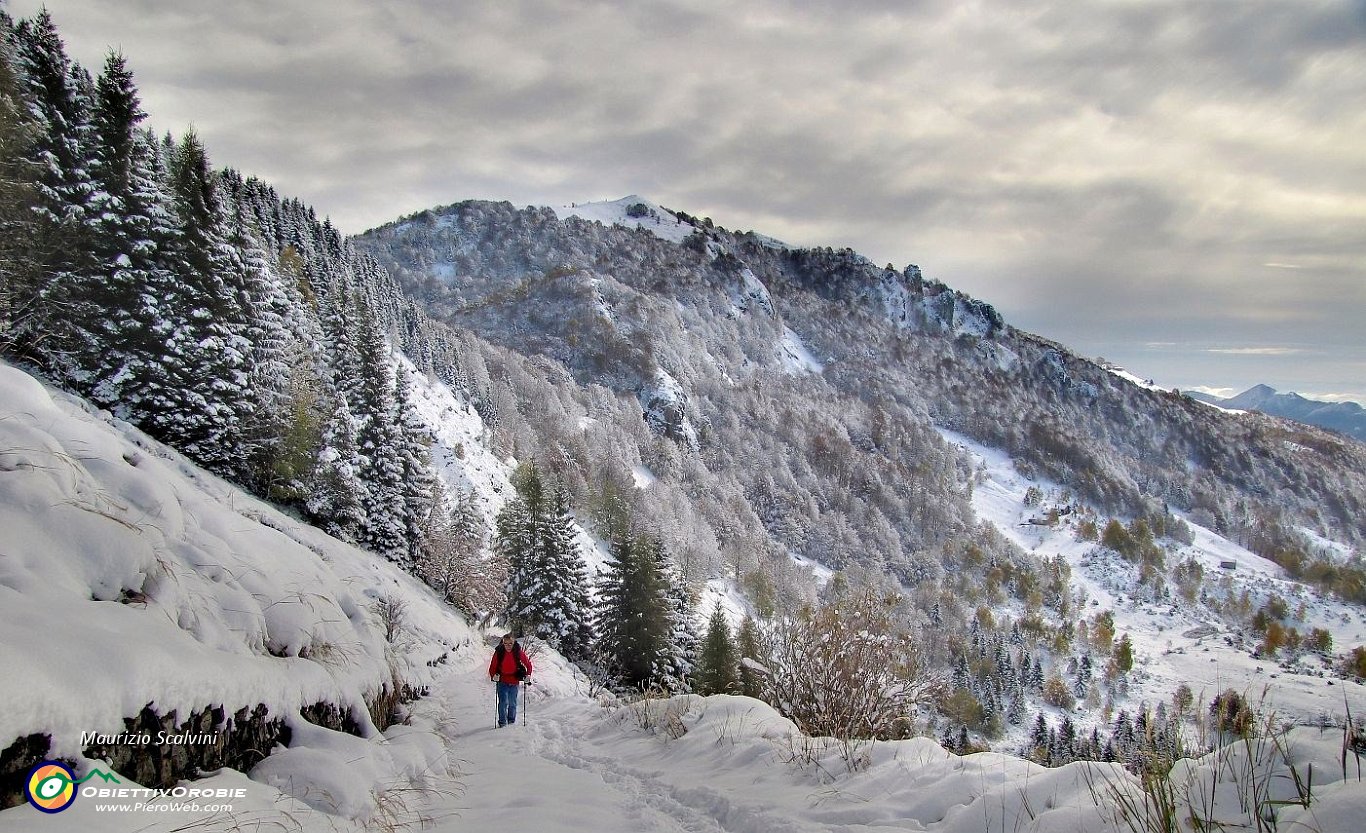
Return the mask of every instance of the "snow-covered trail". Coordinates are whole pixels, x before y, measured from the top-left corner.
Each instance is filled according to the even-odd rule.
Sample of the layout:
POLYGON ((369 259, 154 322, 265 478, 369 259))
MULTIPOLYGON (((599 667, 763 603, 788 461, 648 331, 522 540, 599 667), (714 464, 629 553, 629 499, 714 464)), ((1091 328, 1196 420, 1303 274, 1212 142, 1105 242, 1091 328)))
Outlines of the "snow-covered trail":
POLYGON ((1045 770, 1015 757, 990 754, 958 759, 928 739, 865 745, 852 750, 864 759, 859 772, 850 773, 837 744, 800 738, 791 723, 760 702, 736 697, 686 697, 651 702, 648 713, 640 707, 605 707, 587 696, 558 657, 546 657, 515 727, 493 728, 493 690, 484 671, 488 659, 465 650, 427 697, 413 705, 414 718, 443 723, 459 788, 454 795, 427 808, 434 830, 519 829, 542 831, 686 831, 690 833, 860 833, 898 829, 944 831, 1094 829, 1099 818, 1076 769, 1045 770))
POLYGON ((475 829, 524 829, 542 831, 650 830, 661 831, 720 831, 725 829, 713 818, 669 796, 672 786, 661 780, 662 772, 635 769, 600 746, 603 724, 616 725, 605 709, 577 690, 563 668, 543 675, 549 682, 525 687, 517 725, 494 729, 494 688, 484 672, 486 660, 473 657, 456 668, 414 712, 440 716, 447 721, 453 768, 460 786, 457 797, 433 829, 451 831, 475 829))
MULTIPOLYGON (((498 730, 492 727, 492 685, 478 683, 478 668, 473 681, 454 682, 434 704, 448 713, 457 725, 452 737, 453 768, 461 785, 453 819, 435 829, 452 831, 473 829, 602 830, 606 821, 641 816, 638 807, 645 799, 630 781, 607 777, 603 769, 573 751, 582 721, 583 702, 571 705, 545 698, 533 688, 528 708, 517 725, 498 730)), ((638 827, 659 830, 685 830, 666 819, 638 827)))

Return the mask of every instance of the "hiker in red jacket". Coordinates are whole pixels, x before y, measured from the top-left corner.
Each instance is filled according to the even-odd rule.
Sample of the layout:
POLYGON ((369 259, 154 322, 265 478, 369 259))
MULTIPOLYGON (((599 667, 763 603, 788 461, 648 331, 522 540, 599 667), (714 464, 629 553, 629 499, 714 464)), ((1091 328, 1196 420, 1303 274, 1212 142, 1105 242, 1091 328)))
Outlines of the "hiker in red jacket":
POLYGON ((515 723, 518 703, 518 691, 520 683, 532 674, 532 663, 512 634, 508 633, 501 638, 501 642, 495 649, 489 668, 490 679, 497 682, 497 725, 501 727, 515 723))

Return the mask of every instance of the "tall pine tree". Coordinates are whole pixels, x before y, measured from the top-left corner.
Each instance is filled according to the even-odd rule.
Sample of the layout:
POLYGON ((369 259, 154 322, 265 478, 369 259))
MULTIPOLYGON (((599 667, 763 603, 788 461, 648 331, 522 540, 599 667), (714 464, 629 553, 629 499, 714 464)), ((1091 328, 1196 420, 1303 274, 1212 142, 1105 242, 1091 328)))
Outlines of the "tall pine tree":
POLYGON ((600 583, 600 602, 595 627, 597 635, 597 656, 601 665, 628 687, 658 688, 670 691, 685 691, 695 658, 696 640, 687 617, 688 603, 680 582, 673 581, 673 571, 661 541, 656 538, 627 535, 613 543, 612 558, 600 583))
POLYGON ((723 609, 718 603, 709 619, 707 629, 701 647, 698 666, 694 680, 694 690, 701 695, 738 693, 740 684, 740 658, 739 651, 723 609))
POLYGON ((250 346, 243 334, 248 311, 229 279, 233 267, 231 249, 223 239, 222 216, 216 175, 211 171, 206 152, 196 136, 190 132, 174 149, 169 167, 173 200, 180 231, 173 258, 177 279, 159 301, 159 329, 165 336, 156 366, 149 369, 145 387, 123 404, 148 432, 177 447, 210 469, 241 478, 247 454, 243 438, 244 422, 252 408, 249 381, 250 346))
POLYGON ((591 603, 587 591, 587 569, 576 541, 566 492, 559 487, 548 495, 545 483, 535 466, 525 466, 516 476, 518 495, 499 516, 496 550, 510 565, 506 588, 508 622, 515 632, 540 637, 572 659, 587 657, 591 639, 591 603))
POLYGON ((145 119, 130 70, 121 55, 110 55, 97 84, 96 131, 99 141, 92 172, 98 189, 92 204, 94 213, 92 245, 98 268, 73 285, 70 323, 83 337, 70 347, 85 375, 82 386, 99 404, 135 419, 139 416, 125 405, 158 384, 166 344, 176 325, 167 317, 166 300, 175 297, 178 279, 169 256, 178 233, 167 193, 158 174, 155 144, 138 126, 145 119))
POLYGON ((644 543, 627 534, 613 543, 612 556, 602 577, 599 590, 600 605, 595 625, 598 661, 614 677, 627 687, 648 687, 661 685, 656 675, 663 657, 670 624, 666 588, 644 543))
POLYGON ((693 621, 693 602, 681 571, 669 556, 662 538, 657 536, 650 539, 646 545, 663 585, 668 607, 667 614, 668 630, 657 675, 666 689, 676 692, 688 692, 697 662, 699 642, 693 621))
POLYGON ((357 384, 358 449, 360 461, 360 476, 367 486, 362 498, 365 518, 360 541, 371 550, 395 561, 405 560, 410 554, 404 520, 404 468, 400 429, 394 420, 397 413, 388 346, 368 305, 361 303, 356 310, 360 325, 357 343, 360 375, 357 384))
POLYGON ((304 506, 310 519, 336 538, 355 543, 366 525, 365 506, 366 487, 360 477, 355 424, 344 398, 334 393, 333 411, 324 425, 318 452, 313 469, 309 476, 310 490, 304 506))
POLYGON ((435 503, 437 477, 432 467, 430 447, 431 437, 413 409, 411 387, 408 371, 401 363, 396 370, 393 420, 398 432, 398 449, 402 470, 402 483, 400 491, 402 504, 402 522, 408 549, 407 560, 414 564, 422 552, 424 534, 435 503))
POLYGON ((58 380, 80 382, 83 368, 71 358, 72 347, 85 341, 82 334, 71 327, 70 308, 75 285, 94 271, 91 241, 91 202, 95 192, 91 174, 95 140, 91 116, 94 92, 89 74, 71 62, 50 15, 44 8, 34 20, 21 22, 15 31, 20 86, 35 131, 29 151, 38 168, 31 209, 33 241, 31 252, 37 264, 32 285, 25 287, 20 302, 28 312, 11 333, 16 348, 40 361, 58 380))
POLYGON ((16 56, 15 32, 12 21, 0 9, 0 350, 7 351, 12 348, 15 326, 29 317, 41 273, 34 248, 37 225, 32 209, 36 194, 40 167, 34 160, 34 148, 40 133, 26 98, 16 56))

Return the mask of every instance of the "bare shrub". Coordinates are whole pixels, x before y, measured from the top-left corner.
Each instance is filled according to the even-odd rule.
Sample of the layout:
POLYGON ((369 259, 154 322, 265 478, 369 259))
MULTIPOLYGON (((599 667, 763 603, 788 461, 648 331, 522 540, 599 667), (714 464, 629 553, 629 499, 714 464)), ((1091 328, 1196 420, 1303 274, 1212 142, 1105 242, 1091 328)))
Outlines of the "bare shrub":
POLYGON ((407 625, 407 602, 396 596, 387 594, 373 601, 372 609, 378 618, 387 643, 394 646, 407 625))
POLYGON ((899 718, 904 718, 918 703, 928 701, 942 685, 942 680, 931 674, 922 659, 917 642, 919 635, 911 632, 895 617, 895 599, 874 589, 855 591, 816 608, 805 607, 795 615, 779 617, 769 626, 769 689, 774 705, 808 734, 846 739, 891 737, 899 718))

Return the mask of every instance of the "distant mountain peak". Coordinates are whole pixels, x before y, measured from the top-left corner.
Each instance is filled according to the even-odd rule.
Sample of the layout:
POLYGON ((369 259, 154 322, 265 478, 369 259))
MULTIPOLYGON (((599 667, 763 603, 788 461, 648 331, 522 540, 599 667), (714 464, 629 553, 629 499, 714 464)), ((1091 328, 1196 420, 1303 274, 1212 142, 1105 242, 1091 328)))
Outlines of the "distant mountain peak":
POLYGON ((1294 392, 1282 393, 1266 384, 1259 384, 1229 399, 1218 399, 1210 396, 1209 400, 1222 407, 1240 410, 1252 410, 1333 430, 1366 442, 1366 414, 1357 402, 1327 402, 1307 398, 1294 392))

